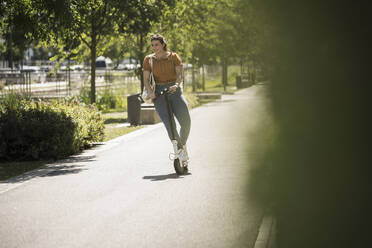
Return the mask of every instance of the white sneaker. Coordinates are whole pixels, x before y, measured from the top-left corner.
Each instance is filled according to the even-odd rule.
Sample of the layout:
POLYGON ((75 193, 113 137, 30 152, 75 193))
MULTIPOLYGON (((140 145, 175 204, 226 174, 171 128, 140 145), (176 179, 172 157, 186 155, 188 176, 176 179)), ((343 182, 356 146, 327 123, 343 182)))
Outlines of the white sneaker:
POLYGON ((178 150, 179 154, 178 152, 178 157, 179 155, 180 160, 184 161, 188 161, 189 159, 189 158, 186 145, 184 145, 183 148, 178 150))

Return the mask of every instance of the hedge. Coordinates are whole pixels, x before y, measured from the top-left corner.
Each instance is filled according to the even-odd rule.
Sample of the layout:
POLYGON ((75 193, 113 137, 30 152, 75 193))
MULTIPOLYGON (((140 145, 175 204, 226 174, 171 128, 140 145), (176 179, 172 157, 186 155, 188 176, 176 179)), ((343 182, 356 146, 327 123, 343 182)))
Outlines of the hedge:
POLYGON ((74 154, 86 147, 90 146, 94 142, 98 142, 103 140, 104 126, 103 119, 100 113, 95 106, 81 104, 77 100, 73 99, 69 101, 62 100, 50 102, 28 100, 15 95, 9 95, 0 102, 0 160, 4 161, 15 160, 55 159, 74 154))

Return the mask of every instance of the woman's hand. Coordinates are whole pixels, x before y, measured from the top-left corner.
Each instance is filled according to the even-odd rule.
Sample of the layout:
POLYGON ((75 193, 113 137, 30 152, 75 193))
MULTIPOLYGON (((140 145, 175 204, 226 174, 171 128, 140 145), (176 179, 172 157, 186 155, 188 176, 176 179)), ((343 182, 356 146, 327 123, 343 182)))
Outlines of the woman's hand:
POLYGON ((152 99, 153 101, 156 97, 156 96, 154 92, 152 90, 150 93, 149 91, 148 97, 152 99))
POLYGON ((177 82, 176 84, 170 87, 169 86, 169 90, 171 94, 175 93, 178 87, 179 87, 177 82))

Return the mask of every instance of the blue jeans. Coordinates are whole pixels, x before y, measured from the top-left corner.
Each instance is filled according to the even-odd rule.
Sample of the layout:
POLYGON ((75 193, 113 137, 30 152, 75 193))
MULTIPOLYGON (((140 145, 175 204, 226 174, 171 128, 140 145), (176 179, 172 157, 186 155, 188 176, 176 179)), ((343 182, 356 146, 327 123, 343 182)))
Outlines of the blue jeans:
MULTIPOLYGON (((191 122, 190 116, 187 104, 182 92, 181 88, 177 88, 176 92, 168 95, 168 100, 172 111, 177 120, 180 125, 180 132, 178 133, 175 122, 173 117, 173 123, 175 138, 178 143, 180 149, 181 146, 186 144, 189 134, 190 130, 191 122)), ((172 137, 170 121, 164 95, 162 95, 157 97, 154 101, 155 108, 165 126, 169 137, 172 141, 172 137)), ((165 85, 156 85, 155 91, 157 94, 167 87, 174 85, 174 83, 170 83, 165 85)))

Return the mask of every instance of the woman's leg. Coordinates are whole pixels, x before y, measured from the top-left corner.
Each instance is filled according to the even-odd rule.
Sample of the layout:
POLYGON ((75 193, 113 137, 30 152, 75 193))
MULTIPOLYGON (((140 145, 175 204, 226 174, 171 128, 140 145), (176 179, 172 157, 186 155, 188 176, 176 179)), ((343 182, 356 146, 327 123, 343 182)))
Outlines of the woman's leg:
MULTIPOLYGON (((171 129, 170 121, 168 111, 165 100, 164 96, 158 96, 154 101, 154 105, 156 110, 159 115, 160 118, 164 124, 166 128, 170 140, 172 140, 172 136, 171 129)), ((174 132, 175 138, 179 144, 181 141, 181 140, 177 131, 176 124, 173 118, 173 124, 174 132)))
POLYGON ((180 135, 179 133, 180 139, 177 141, 182 145, 186 145, 187 140, 189 136, 191 124, 191 120, 188 107, 185 99, 182 93, 181 89, 177 89, 177 90, 174 94, 170 95, 170 101, 173 112, 179 123, 181 127, 180 130, 180 135))

